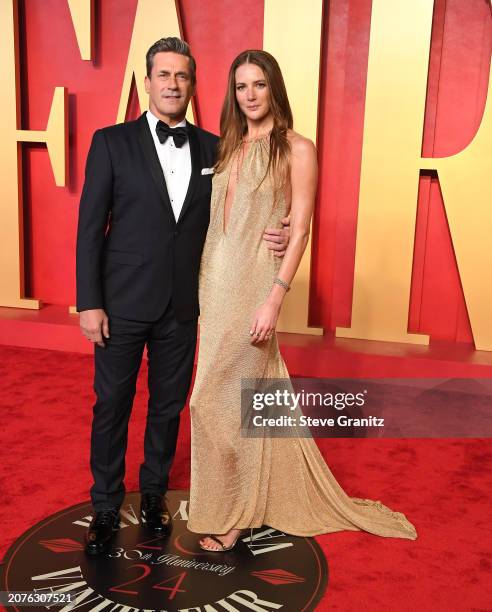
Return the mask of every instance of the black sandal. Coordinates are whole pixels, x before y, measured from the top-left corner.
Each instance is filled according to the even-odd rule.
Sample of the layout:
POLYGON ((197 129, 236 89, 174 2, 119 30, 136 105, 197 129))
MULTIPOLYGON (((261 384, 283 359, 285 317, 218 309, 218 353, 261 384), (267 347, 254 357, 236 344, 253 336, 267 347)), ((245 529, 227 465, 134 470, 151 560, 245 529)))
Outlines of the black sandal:
POLYGON ((205 536, 213 540, 221 546, 221 549, 209 548, 203 545, 199 541, 199 547, 208 552, 224 552, 232 550, 235 546, 238 540, 242 534, 242 529, 234 540, 231 545, 227 546, 216 536, 212 534, 205 536))

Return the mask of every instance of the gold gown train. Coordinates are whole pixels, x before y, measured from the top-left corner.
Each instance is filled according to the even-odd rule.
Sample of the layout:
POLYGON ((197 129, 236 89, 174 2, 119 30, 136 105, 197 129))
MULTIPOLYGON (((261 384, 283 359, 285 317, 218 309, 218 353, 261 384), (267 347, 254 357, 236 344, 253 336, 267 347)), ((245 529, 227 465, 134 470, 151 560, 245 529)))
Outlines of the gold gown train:
POLYGON ((247 438, 240 435, 241 421, 240 406, 241 378, 288 378, 288 372, 280 354, 276 336, 259 345, 251 345, 249 332, 253 313, 266 299, 281 262, 265 246, 262 236, 266 227, 280 227, 280 220, 288 213, 285 198, 281 196, 274 201, 272 181, 268 178, 256 189, 265 172, 268 160, 268 139, 258 139, 252 143, 245 157, 230 212, 226 232, 223 225, 224 205, 232 163, 226 170, 213 178, 210 224, 202 257, 200 275, 200 344, 196 378, 190 404, 192 425, 191 436, 191 483, 188 528, 191 532, 223 534, 233 528, 247 528, 265 525, 293 535, 310 536, 343 530, 362 530, 381 536, 413 539, 417 537, 415 528, 402 513, 394 512, 379 501, 349 497, 337 482, 312 438, 247 438))

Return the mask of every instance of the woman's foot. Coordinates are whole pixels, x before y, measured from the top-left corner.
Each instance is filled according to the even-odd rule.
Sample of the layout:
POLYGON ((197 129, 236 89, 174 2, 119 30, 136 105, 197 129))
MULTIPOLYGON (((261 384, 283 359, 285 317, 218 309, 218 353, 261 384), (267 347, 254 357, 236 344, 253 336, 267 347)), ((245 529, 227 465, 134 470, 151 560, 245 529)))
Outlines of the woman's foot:
POLYGON ((232 529, 225 534, 221 534, 220 536, 213 535, 207 536, 199 540, 200 547, 205 550, 216 552, 221 552, 232 549, 235 545, 242 531, 238 529, 232 529))

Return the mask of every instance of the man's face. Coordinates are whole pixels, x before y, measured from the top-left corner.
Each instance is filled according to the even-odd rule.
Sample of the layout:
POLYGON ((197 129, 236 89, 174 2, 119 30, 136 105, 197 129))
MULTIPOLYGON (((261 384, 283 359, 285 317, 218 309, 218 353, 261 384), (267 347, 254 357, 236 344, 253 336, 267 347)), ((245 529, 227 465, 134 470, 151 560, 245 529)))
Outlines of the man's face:
POLYGON ((149 96, 149 109, 153 114, 172 125, 179 122, 185 117, 188 104, 194 92, 195 88, 192 83, 189 65, 189 58, 183 55, 172 52, 159 52, 154 56, 152 69, 150 77, 145 76, 145 88, 149 96))

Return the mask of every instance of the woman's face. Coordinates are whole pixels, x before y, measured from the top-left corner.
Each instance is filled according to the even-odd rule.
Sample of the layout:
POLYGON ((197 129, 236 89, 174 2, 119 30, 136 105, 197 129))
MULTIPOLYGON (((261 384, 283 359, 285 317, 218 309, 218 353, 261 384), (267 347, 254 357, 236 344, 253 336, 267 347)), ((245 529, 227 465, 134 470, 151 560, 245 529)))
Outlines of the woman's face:
POLYGON ((236 69, 235 78, 235 86, 236 98, 240 108, 247 118, 255 121, 259 121, 265 118, 270 112, 270 96, 267 82, 264 73, 260 67, 254 64, 247 63, 240 66, 236 69))

